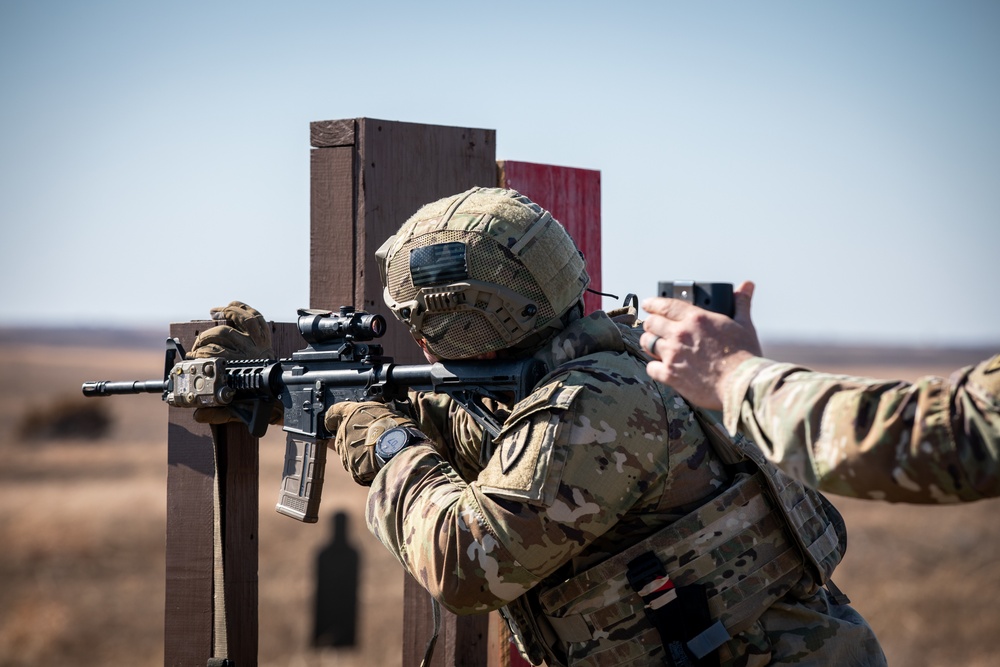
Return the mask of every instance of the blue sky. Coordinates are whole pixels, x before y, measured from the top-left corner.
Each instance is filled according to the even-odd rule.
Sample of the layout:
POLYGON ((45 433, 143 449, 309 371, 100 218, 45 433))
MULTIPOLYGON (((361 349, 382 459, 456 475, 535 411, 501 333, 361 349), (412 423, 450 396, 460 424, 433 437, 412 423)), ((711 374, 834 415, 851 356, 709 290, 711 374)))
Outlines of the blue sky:
POLYGON ((756 281, 754 316, 764 340, 1000 345, 1000 259, 1000 3, 988 1, 530 2, 201 2, 69 2, 0 0, 0 324, 157 325, 205 317, 208 308, 239 297, 274 319, 288 321, 308 302, 309 121, 359 117, 496 129, 498 158, 598 169, 603 175, 603 285, 609 292, 651 295, 658 280, 756 281))

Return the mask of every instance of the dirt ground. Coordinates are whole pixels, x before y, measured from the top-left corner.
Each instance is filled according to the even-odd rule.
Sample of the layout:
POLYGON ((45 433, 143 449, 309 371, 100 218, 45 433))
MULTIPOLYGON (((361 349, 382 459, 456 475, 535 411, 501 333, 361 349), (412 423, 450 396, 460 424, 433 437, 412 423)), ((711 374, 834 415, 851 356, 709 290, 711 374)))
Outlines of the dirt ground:
MULTIPOLYGON (((0 563, 0 667, 58 664, 84 667, 120 664, 163 665, 165 492, 166 486, 166 408, 156 395, 105 399, 114 422, 106 438, 29 441, 18 435, 17 427, 26 414, 78 394, 83 380, 156 378, 162 374, 162 353, 154 348, 115 350, 109 348, 7 342, 0 345, 0 563)), ((892 665, 911 667, 950 665, 977 667, 995 664, 1000 648, 1000 617, 995 600, 1000 588, 1000 501, 949 507, 898 506, 831 498, 846 516, 851 548, 835 579, 875 628, 892 665)), ((402 621, 402 575, 396 562, 363 530, 364 491, 330 470, 325 491, 320 523, 306 526, 273 512, 284 449, 280 430, 261 441, 260 520, 260 665, 399 665, 402 621), (359 557, 357 647, 310 649, 318 552, 330 541, 336 512, 347 513, 347 541, 359 557)), ((889 377, 913 378, 927 373, 948 374, 955 365, 837 365, 835 357, 823 369, 889 377)))

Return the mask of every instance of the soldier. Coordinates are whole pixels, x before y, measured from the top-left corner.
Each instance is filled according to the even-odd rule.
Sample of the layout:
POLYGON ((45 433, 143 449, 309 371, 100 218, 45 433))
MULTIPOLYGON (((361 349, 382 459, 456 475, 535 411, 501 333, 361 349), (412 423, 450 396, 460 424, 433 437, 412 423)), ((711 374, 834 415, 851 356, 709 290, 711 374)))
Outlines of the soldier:
POLYGON ((751 437, 771 461, 805 484, 829 493, 898 502, 947 504, 1000 496, 1000 355, 955 372, 949 380, 927 376, 911 384, 813 372, 798 366, 764 359, 749 313, 754 284, 746 282, 736 290, 736 312, 733 319, 705 311, 678 300, 653 298, 642 304, 652 315, 644 324, 643 346, 656 358, 646 367, 650 376, 670 385, 691 402, 704 408, 723 411, 724 422, 731 434, 740 431, 751 437))
POLYGON ((421 207, 378 252, 385 303, 413 334, 429 361, 534 357, 548 370, 528 397, 512 405, 493 405, 504 427, 493 441, 446 395, 413 393, 405 413, 392 405, 372 402, 336 404, 324 419, 347 471, 369 488, 367 526, 434 599, 460 615, 501 609, 523 654, 534 664, 563 665, 885 665, 884 655, 869 626, 828 581, 844 553, 846 536, 840 514, 822 497, 786 477, 740 439, 730 439, 720 425, 647 376, 634 309, 584 315, 581 298, 589 282, 583 258, 561 225, 536 204, 512 190, 477 188, 421 207))

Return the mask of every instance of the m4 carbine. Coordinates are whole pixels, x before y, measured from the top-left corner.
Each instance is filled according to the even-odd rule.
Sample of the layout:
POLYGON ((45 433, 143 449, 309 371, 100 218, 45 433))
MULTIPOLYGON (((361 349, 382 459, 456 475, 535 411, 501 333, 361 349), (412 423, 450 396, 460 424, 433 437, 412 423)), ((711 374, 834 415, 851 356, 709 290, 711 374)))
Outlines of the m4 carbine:
POLYGON ((382 346, 367 342, 384 335, 386 323, 383 316, 343 307, 337 311, 298 310, 298 328, 308 345, 287 359, 231 360, 220 358, 186 359, 179 339, 167 339, 164 380, 112 382, 100 381, 83 383, 83 394, 90 397, 144 393, 162 393, 163 400, 172 406, 191 408, 226 407, 238 416, 256 438, 265 434, 275 400, 283 406, 286 453, 277 511, 300 521, 316 523, 321 496, 328 439, 335 436, 324 428, 324 415, 330 406, 341 401, 404 400, 408 389, 449 394, 484 430, 484 438, 496 438, 502 426, 482 402, 485 397, 506 404, 525 398, 545 372, 543 364, 535 359, 445 362, 423 365, 397 365, 383 353, 382 346))

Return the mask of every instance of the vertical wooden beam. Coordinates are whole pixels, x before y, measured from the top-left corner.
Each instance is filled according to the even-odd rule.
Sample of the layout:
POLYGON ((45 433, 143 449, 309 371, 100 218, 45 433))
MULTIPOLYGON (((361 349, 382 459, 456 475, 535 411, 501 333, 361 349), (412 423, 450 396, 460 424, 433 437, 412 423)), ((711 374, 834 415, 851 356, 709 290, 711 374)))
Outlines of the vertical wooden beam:
POLYGON ((311 165, 310 288, 310 305, 315 308, 327 307, 335 309, 340 305, 355 305, 357 273, 355 269, 357 262, 355 206, 355 120, 343 120, 312 124, 312 139, 314 148, 310 156, 311 165))
MULTIPOLYGON (((212 435, 209 426, 194 422, 192 410, 170 407, 168 416, 167 473, 166 579, 165 598, 165 666, 170 667, 204 666, 212 652, 213 546, 213 510, 214 456, 212 435)), ((173 324, 170 329, 171 337, 179 338, 188 350, 202 324, 173 324)))
MULTIPOLYGON (((215 652, 214 612, 216 601, 224 601, 225 616, 220 619, 225 631, 227 655, 239 667, 257 666, 258 632, 258 551, 259 459, 258 440, 250 435, 242 424, 230 424, 214 429, 194 421, 192 409, 169 408, 168 437, 165 641, 164 664, 170 667, 204 667, 215 652), (214 487, 217 473, 219 478, 222 552, 222 591, 216 591, 214 508, 214 487)), ((285 357, 305 344, 294 324, 271 325, 276 356, 285 357)), ((198 333, 218 323, 207 321, 171 325, 171 336, 179 338, 186 349, 190 349, 198 333)))
MULTIPOLYGON (((383 304, 381 283, 374 257, 376 250, 423 204, 477 186, 492 186, 496 184, 495 131, 405 123, 365 118, 313 122, 311 126, 312 166, 310 307, 332 309, 345 305, 383 314, 391 324, 381 343, 397 363, 423 363, 423 358, 408 332, 390 314, 383 304)), ((457 617, 445 611, 432 665, 484 665, 489 621, 486 616, 457 617)), ((431 598, 407 575, 404 586, 403 666, 418 666, 432 631, 431 598)))
POLYGON ((258 632, 258 550, 257 545, 259 493, 259 460, 258 439, 251 436, 243 424, 229 424, 213 429, 219 482, 222 549, 222 591, 215 593, 215 603, 225 600, 224 615, 220 622, 225 624, 226 656, 237 665, 251 667, 257 666, 258 632))
MULTIPOLYGON (((600 171, 506 160, 499 162, 499 186, 516 190, 545 208, 564 226, 586 258, 588 273, 591 279, 591 289, 601 292, 601 188, 600 171)), ((602 306, 601 296, 587 292, 584 298, 587 312, 610 308, 602 306)))

